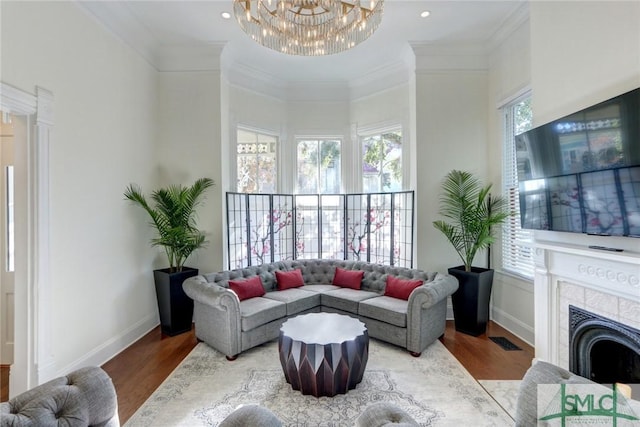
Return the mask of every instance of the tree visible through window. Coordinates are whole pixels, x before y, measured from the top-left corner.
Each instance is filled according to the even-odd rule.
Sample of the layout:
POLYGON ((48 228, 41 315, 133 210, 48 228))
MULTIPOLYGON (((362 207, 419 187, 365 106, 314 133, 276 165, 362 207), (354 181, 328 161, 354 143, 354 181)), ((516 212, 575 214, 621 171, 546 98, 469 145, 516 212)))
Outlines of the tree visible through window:
POLYGON ((341 148, 339 140, 315 140, 306 139, 297 141, 297 181, 298 193, 305 194, 336 194, 340 192, 341 186, 341 169, 340 165, 341 155, 341 148))
POLYGON ((517 153, 514 136, 531 129, 532 125, 531 99, 528 97, 503 107, 503 111, 505 120, 504 135, 503 195, 508 202, 509 209, 515 213, 502 226, 502 266, 504 270, 529 278, 533 278, 534 269, 531 251, 531 246, 526 243, 532 239, 531 231, 522 229, 519 207, 519 194, 518 171, 526 167, 524 160, 517 158, 517 153))
POLYGON ((273 193, 277 191, 277 137, 272 135, 244 129, 238 128, 237 133, 237 191, 243 193, 273 193))
POLYGON ((367 193, 400 191, 402 188, 402 134, 401 130, 394 130, 361 138, 362 143, 363 163, 362 174, 363 192, 367 193))

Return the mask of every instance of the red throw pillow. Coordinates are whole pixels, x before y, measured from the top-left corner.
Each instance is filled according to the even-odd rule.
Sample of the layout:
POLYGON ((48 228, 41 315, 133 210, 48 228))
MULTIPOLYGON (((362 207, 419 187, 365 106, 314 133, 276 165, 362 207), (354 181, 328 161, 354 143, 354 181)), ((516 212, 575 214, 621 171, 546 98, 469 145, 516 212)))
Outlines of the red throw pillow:
POLYGON ((265 292, 260 276, 255 276, 248 279, 240 280, 230 280, 228 283, 229 287, 232 291, 236 293, 240 301, 242 301, 250 298, 263 296, 266 292, 265 292))
POLYGON ((282 290, 304 286, 304 283, 300 268, 290 271, 275 271, 275 273, 278 290, 282 290))
POLYGON ((333 280, 333 285, 355 289, 361 289, 361 283, 364 273, 363 271, 353 270, 345 270, 340 268, 336 268, 335 274, 333 280))
POLYGON ((408 300, 410 295, 413 290, 423 284, 422 280, 405 279, 401 279, 393 276, 387 276, 385 291, 384 295, 387 296, 405 300, 408 300))

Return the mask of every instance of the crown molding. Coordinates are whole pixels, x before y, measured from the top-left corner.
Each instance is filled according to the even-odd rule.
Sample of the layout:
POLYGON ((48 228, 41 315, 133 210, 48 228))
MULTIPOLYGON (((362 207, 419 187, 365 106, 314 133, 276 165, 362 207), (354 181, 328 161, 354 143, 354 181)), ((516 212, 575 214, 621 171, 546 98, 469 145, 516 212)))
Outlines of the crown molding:
POLYGON ((262 71, 246 64, 237 62, 227 63, 223 60, 222 70, 222 74, 226 81, 231 85, 263 95, 275 98, 281 101, 286 101, 286 81, 282 80, 271 74, 262 71))
POLYGON ((495 49, 524 24, 529 20, 529 2, 523 2, 520 6, 499 25, 497 30, 489 39, 489 43, 491 50, 495 49))
POLYGON ((125 2, 81 1, 77 1, 75 4, 101 26, 121 40, 139 54, 152 66, 157 69, 157 42, 155 36, 143 25, 138 21, 128 8, 125 2))
POLYGON ((351 100, 361 99, 407 83, 412 80, 415 67, 415 57, 409 48, 402 61, 396 61, 377 68, 364 75, 352 80, 349 82, 350 96, 351 100))
POLYGON ((487 43, 446 43, 448 44, 425 42, 410 42, 410 45, 415 55, 415 67, 416 73, 435 71, 449 71, 453 70, 468 71, 488 70, 489 66, 489 55, 490 49, 487 43))
POLYGON ((364 75, 352 80, 320 81, 287 81, 253 67, 245 63, 236 62, 223 65, 223 76, 229 84, 283 101, 296 102, 344 102, 369 96, 408 83, 412 77, 413 67, 413 58, 409 60, 399 61, 382 66, 364 75))
POLYGON ((163 72, 184 71, 220 71, 221 67, 221 55, 227 42, 211 42, 211 43, 192 45, 169 45, 159 46, 155 55, 155 68, 159 71, 163 72))

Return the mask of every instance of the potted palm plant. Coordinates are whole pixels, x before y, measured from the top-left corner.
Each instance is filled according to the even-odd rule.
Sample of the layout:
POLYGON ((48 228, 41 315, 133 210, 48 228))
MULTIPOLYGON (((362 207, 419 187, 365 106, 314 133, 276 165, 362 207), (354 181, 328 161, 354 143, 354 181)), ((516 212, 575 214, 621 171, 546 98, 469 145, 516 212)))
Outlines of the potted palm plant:
POLYGON ((126 199, 143 208, 151 218, 150 224, 156 229, 157 235, 151 241, 151 246, 161 246, 165 251, 169 264, 168 268, 154 270, 154 278, 162 332, 172 336, 191 330, 193 311, 193 301, 183 291, 182 284, 185 279, 199 274, 197 269, 183 266, 185 262, 194 251, 206 245, 205 234, 196 227, 196 208, 201 204, 203 195, 206 189, 214 185, 213 179, 200 178, 190 187, 174 185, 154 191, 150 197, 153 202, 152 207, 137 185, 130 184, 124 194, 126 199))
POLYGON ((490 197, 491 184, 483 186, 473 174, 464 171, 454 170, 447 174, 443 181, 439 214, 446 219, 433 222, 434 227, 442 232, 453 246, 462 260, 463 265, 448 269, 449 273, 459 280, 459 289, 453 294, 452 299, 456 330, 470 335, 477 336, 485 333, 489 315, 489 307, 493 278, 493 269, 476 267, 472 265, 475 257, 478 252, 489 248, 494 241, 493 228, 504 222, 511 214, 506 209, 505 200, 501 197, 490 197))

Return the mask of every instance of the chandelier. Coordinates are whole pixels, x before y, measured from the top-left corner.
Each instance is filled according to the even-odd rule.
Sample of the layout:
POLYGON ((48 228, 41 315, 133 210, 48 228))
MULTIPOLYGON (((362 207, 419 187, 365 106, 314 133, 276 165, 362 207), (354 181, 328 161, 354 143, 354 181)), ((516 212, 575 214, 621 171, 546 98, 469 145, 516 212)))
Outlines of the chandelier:
POLYGON ((360 0, 343 1, 335 0, 234 0, 234 13, 242 29, 255 41, 264 46, 285 54, 309 56, 317 56, 333 54, 345 51, 367 39, 377 28, 381 20, 384 0, 365 0, 366 6, 362 6, 360 0))

